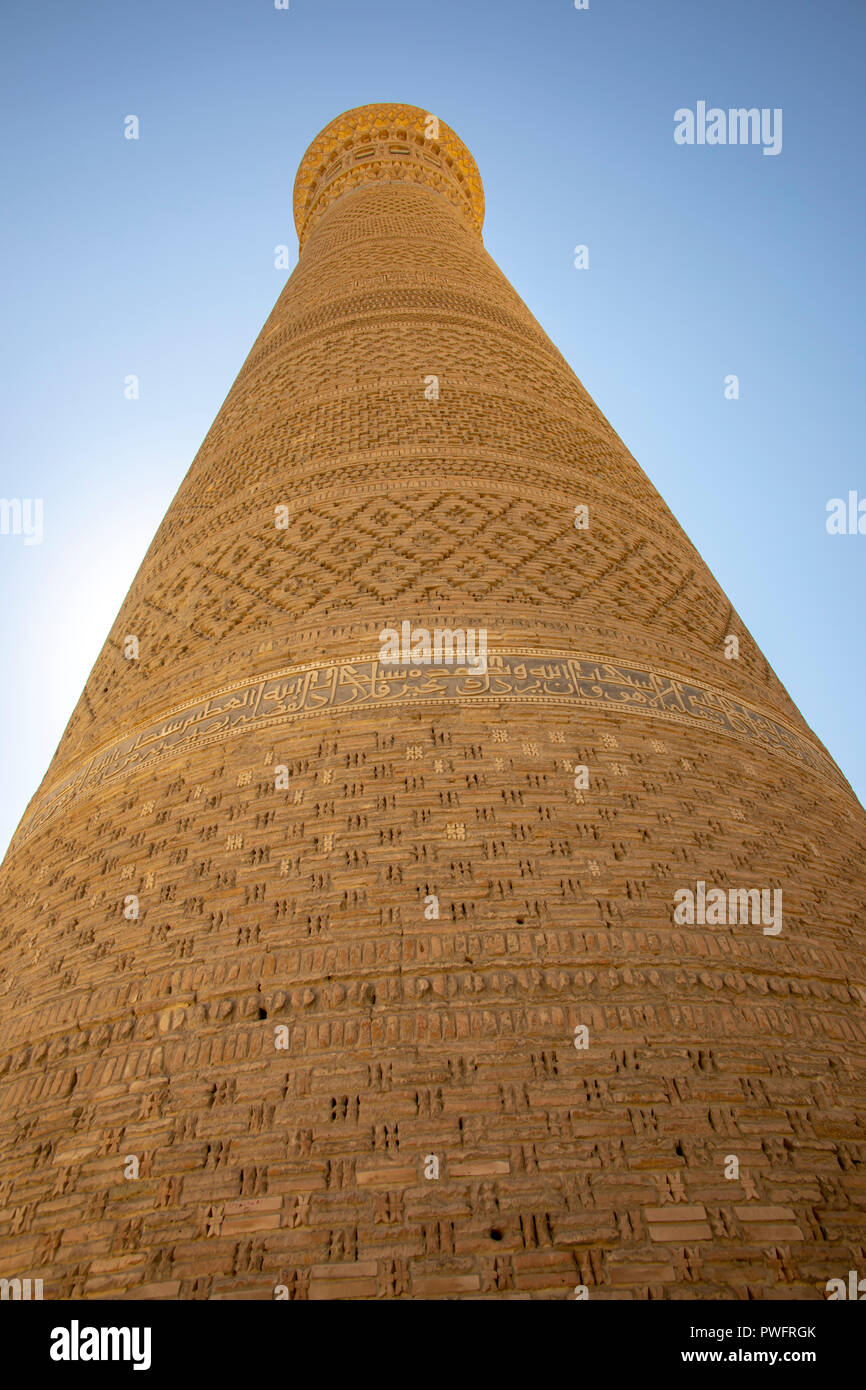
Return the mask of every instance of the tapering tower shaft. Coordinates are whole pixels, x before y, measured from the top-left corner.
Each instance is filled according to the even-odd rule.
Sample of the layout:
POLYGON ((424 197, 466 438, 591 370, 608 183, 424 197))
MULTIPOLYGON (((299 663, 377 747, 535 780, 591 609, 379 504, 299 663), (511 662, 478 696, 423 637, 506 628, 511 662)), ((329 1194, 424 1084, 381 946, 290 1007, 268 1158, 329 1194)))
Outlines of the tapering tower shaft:
POLYGON ((323 131, 301 163, 293 201, 302 254, 157 533, 2 869, 0 1153, 16 1229, 0 1271, 43 1277, 47 1296, 214 1297, 437 1297, 571 1297, 578 1283, 610 1297, 687 1287, 691 1297, 806 1297, 855 1259, 863 1112, 864 812, 656 491, 484 248, 482 184, 469 151, 449 128, 419 108, 385 104, 345 113, 323 131))

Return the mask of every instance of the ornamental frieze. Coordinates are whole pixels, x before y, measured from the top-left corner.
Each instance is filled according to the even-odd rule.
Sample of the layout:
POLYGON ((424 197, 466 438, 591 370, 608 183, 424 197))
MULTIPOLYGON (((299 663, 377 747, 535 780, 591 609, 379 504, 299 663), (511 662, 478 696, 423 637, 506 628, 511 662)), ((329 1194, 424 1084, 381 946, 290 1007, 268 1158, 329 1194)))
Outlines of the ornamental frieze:
POLYGON ((661 670, 649 670, 600 656, 533 650, 491 652, 484 675, 460 666, 382 665, 376 655, 364 654, 355 659, 291 666, 241 684, 229 685, 179 707, 96 753, 53 787, 49 795, 34 803, 12 843, 19 844, 37 829, 43 821, 80 794, 226 738, 321 715, 333 715, 425 704, 492 705, 517 703, 631 714, 679 724, 730 737, 805 765, 845 786, 837 767, 822 750, 784 722, 713 687, 661 670))

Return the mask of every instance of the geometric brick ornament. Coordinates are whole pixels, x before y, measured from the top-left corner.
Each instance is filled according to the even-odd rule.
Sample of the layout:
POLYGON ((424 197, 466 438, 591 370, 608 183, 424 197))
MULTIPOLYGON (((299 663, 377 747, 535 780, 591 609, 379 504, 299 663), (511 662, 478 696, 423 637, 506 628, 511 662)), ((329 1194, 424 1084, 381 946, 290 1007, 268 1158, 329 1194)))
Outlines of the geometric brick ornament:
POLYGON ((43 1280, 44 1298, 689 1298, 824 1299, 828 1280, 866 1272, 866 888, 863 871, 866 814, 665 504, 482 245, 483 189, 473 158, 454 132, 419 107, 384 103, 349 111, 324 128, 300 163, 293 202, 301 255, 155 536, 0 873, 0 1277, 43 1280))

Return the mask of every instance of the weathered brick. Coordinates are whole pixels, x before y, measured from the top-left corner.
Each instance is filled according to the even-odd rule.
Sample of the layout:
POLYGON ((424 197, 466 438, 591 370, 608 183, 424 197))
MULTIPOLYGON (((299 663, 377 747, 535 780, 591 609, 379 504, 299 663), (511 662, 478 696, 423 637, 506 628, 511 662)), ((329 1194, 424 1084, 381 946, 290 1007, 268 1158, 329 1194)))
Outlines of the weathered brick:
POLYGON ((301 256, 170 506, 0 869, 0 1263, 5 1277, 43 1277, 50 1298, 270 1298, 281 1283, 292 1298, 567 1298, 584 1282, 594 1298, 814 1296, 826 1271, 855 1268, 864 1236, 862 1153, 866 894, 862 866, 866 816, 665 504, 483 246, 481 180, 469 151, 446 125, 429 138, 422 109, 387 105, 343 114, 311 144, 295 186, 301 256), (677 922, 674 893, 699 885, 783 891, 783 931, 770 937, 758 922, 677 922), (382 661, 381 631, 486 630, 487 671, 382 661))

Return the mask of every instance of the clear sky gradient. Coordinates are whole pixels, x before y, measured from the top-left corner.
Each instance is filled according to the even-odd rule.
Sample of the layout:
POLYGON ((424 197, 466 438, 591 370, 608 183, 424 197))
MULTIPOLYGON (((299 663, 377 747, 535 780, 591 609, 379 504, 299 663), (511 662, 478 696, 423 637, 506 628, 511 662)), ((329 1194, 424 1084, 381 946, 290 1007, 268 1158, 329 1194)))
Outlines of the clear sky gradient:
POLYGON ((150 540, 285 280, 273 252, 283 242, 297 255, 290 196, 296 168, 310 140, 341 110, 377 100, 410 102, 440 116, 467 142, 481 170, 488 205, 484 242, 682 523, 811 726, 866 800, 863 607, 866 536, 827 535, 827 500, 866 489, 864 458, 863 84, 866 8, 861 0, 594 0, 581 12, 568 0, 295 0, 282 12, 270 0, 4 1, 0 18, 3 220, 0 358, 0 498, 44 498, 44 543, 0 535, 0 644, 4 658, 0 854, 39 783, 150 540), (710 106, 783 108, 783 149, 775 158, 754 147, 680 147, 673 142, 674 112, 704 99, 710 106), (124 140, 124 116, 140 117, 140 141, 124 140), (724 376, 740 377, 740 400, 724 400, 724 376), (573 268, 575 244, 589 245, 590 269, 573 268), (124 377, 140 377, 141 399, 124 399, 124 377))

